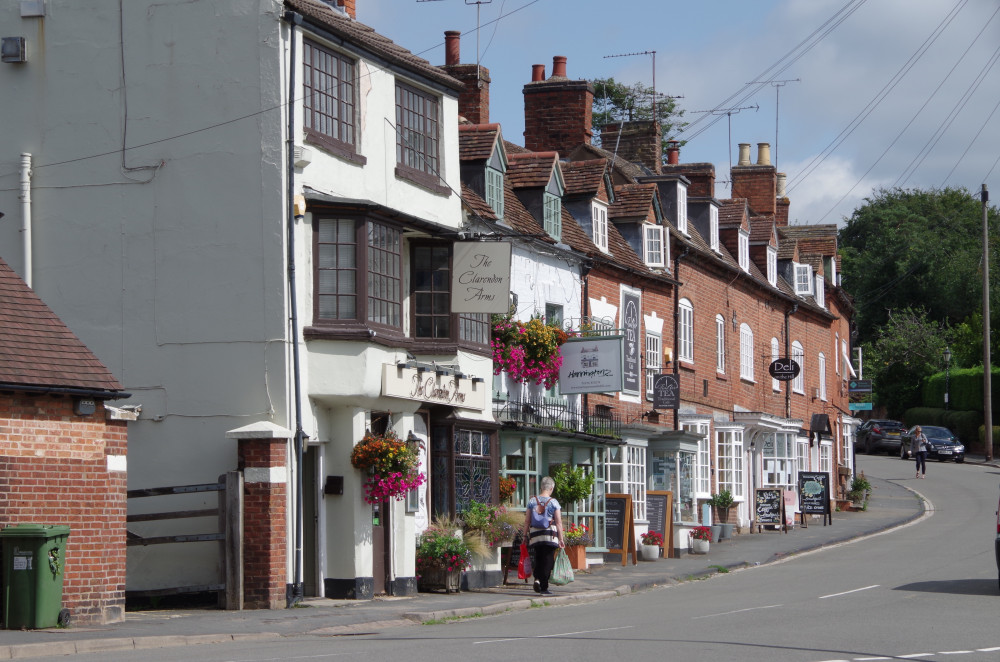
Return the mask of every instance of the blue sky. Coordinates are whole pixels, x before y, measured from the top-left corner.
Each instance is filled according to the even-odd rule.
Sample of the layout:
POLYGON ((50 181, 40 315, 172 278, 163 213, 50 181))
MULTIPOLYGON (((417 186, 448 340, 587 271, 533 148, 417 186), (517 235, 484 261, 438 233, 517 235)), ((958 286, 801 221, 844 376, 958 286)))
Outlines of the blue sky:
POLYGON ((653 56, 605 57, 654 50, 657 91, 677 96, 691 127, 678 137, 689 141, 680 154, 682 162, 713 162, 717 170, 717 197, 727 197, 730 156, 735 163, 738 142, 756 143, 769 141, 780 172, 787 172, 792 223, 838 223, 878 187, 937 188, 946 185, 966 188, 976 195, 985 181, 995 201, 1000 200, 1000 37, 1000 4, 994 0, 626 0, 491 0, 357 0, 358 19, 434 64, 444 64, 443 31, 462 30, 462 63, 477 61, 477 10, 482 24, 478 47, 480 61, 491 73, 491 121, 501 123, 506 139, 523 145, 523 85, 530 81, 532 64, 544 64, 550 76, 553 56, 566 56, 568 77, 593 79, 611 76, 622 82, 653 83, 653 56), (799 82, 746 86, 749 82, 794 80, 799 82), (726 116, 725 108, 760 106, 726 116), (834 29, 821 38, 813 33, 825 25, 834 29), (693 112, 718 109, 715 115, 693 112))

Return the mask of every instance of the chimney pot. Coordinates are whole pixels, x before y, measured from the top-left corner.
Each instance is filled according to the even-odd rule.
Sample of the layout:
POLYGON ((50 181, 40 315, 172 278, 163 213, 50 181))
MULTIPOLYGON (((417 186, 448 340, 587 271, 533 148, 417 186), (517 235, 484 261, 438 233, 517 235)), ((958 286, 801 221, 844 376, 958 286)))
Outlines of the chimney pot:
POLYGON ((786 198, 786 187, 787 173, 777 173, 776 194, 776 198, 786 198))
POLYGON ((552 77, 567 78, 566 67, 567 58, 564 56, 553 56, 553 64, 552 77))
POLYGON ((739 143, 739 147, 738 166, 746 166, 751 165, 750 156, 750 143, 739 143))
POLYGON ((531 81, 534 82, 545 81, 545 64, 533 64, 532 67, 532 76, 531 81))
POLYGON ((758 156, 757 165, 771 165, 770 152, 770 144, 765 142, 756 144, 758 145, 758 156))
POLYGON ((446 65, 456 65, 460 63, 460 41, 461 31, 445 31, 446 51, 446 65))
POLYGON ((668 140, 667 155, 668 164, 673 165, 679 164, 679 142, 675 140, 668 140))

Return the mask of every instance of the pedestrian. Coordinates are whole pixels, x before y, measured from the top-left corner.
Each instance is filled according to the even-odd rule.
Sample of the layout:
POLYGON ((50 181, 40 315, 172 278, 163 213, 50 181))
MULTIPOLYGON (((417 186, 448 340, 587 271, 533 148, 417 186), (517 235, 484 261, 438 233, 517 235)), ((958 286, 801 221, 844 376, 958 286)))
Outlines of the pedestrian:
POLYGON ((539 494, 531 498, 528 502, 523 529, 524 539, 527 540, 533 557, 534 591, 549 596, 549 579, 552 571, 557 550, 564 547, 563 530, 561 519, 561 508, 559 502, 551 496, 555 486, 554 480, 548 476, 541 478, 539 494))
POLYGON ((920 479, 925 477, 926 471, 926 460, 929 447, 927 437, 923 434, 921 426, 916 426, 913 431, 910 441, 910 450, 916 461, 916 478, 920 479))

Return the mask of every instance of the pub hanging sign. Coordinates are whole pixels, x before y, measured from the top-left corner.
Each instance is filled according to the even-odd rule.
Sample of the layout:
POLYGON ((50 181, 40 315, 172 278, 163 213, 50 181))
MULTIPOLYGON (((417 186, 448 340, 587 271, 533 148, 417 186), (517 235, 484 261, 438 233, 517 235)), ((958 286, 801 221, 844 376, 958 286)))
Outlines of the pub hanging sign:
POLYGON ((511 265, 511 244, 507 242, 464 241, 454 243, 453 254, 451 312, 460 313, 489 313, 506 314, 509 308, 511 265))

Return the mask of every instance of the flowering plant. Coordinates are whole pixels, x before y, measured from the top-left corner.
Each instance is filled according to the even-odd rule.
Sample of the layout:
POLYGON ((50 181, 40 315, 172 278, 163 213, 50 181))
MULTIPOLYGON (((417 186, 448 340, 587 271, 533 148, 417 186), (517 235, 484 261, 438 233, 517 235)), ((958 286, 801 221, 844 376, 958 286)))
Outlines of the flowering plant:
POLYGON ((448 530, 432 525, 418 537, 415 558, 416 569, 418 573, 436 569, 451 571, 462 571, 471 567, 471 552, 463 538, 455 535, 453 530, 448 530))
POLYGON ((498 482, 500 497, 502 501, 509 501, 516 491, 517 487, 516 478, 500 476, 498 482))
POLYGON ((699 540, 711 541, 712 537, 710 527, 704 526, 697 526, 692 529, 689 534, 691 538, 699 540))
POLYGON ((490 548, 497 546, 501 542, 514 539, 518 526, 522 518, 515 513, 510 513, 504 505, 496 506, 475 501, 471 501, 461 516, 466 532, 474 531, 480 534, 490 548))
POLYGON ((647 545, 663 546, 664 541, 663 537, 659 532, 653 531, 648 531, 640 535, 642 544, 647 545))
POLYGON ((550 390, 558 380, 558 372, 563 360, 559 350, 560 345, 569 337, 556 326, 545 324, 541 318, 534 317, 526 323, 514 320, 509 316, 494 315, 492 319, 491 343, 494 365, 494 375, 505 371, 514 380, 527 383, 543 384, 550 390))
POLYGON ((424 474, 419 471, 419 460, 416 447, 409 445, 398 438, 391 430, 382 435, 367 432, 362 440, 352 448, 351 463, 355 468, 368 472, 369 476, 363 486, 366 502, 372 504, 394 498, 401 501, 408 491, 423 484, 425 480, 424 474))
POLYGON ((593 538, 589 533, 589 527, 583 524, 570 523, 564 530, 563 535, 564 542, 566 546, 576 546, 578 545, 589 546, 593 544, 593 538))

